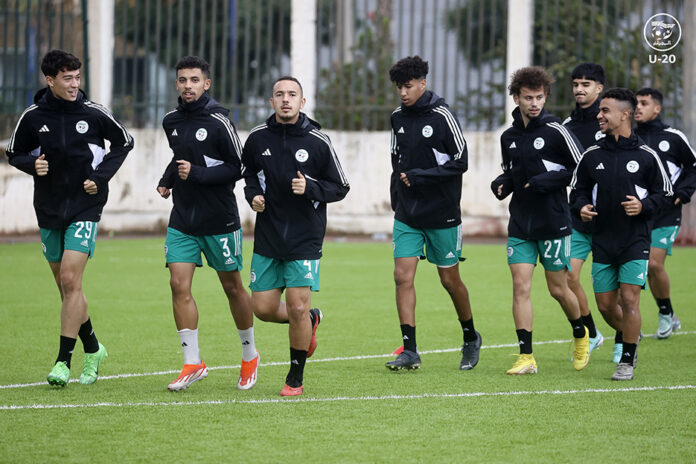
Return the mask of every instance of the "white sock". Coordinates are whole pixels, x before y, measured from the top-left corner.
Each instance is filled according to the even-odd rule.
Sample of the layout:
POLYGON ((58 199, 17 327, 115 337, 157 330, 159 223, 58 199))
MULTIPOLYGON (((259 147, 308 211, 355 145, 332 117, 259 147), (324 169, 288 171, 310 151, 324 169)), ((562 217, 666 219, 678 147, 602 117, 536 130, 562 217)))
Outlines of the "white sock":
POLYGON ((198 344, 198 329, 183 329, 178 331, 179 336, 184 353, 184 360, 185 364, 201 364, 201 361, 198 344))
POLYGON ((246 362, 252 361, 257 355, 254 339, 254 330, 253 326, 248 329, 244 330, 237 330, 240 337, 242 348, 242 359, 246 362))

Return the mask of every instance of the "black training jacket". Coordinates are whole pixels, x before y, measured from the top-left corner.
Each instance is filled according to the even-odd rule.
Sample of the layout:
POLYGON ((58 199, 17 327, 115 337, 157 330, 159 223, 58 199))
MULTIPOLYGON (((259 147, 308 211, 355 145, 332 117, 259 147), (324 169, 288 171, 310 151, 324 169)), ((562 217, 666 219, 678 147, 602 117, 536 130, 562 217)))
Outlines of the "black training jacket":
POLYGON ((173 207, 170 217, 169 226, 184 233, 197 236, 229 233, 240 229, 240 223, 236 200, 233 190, 237 180, 241 179, 241 144, 234 127, 227 117, 229 112, 205 92, 197 101, 184 104, 179 97, 179 106, 164 117, 162 124, 174 156, 167 167, 158 185, 172 189, 173 207), (185 160, 191 163, 190 174, 185 181, 179 177, 177 160, 185 160))
POLYGON ((246 199, 251 206, 254 196, 263 195, 265 199, 265 211, 257 213, 254 234, 254 253, 270 258, 282 260, 317 259, 322 256, 322 245, 326 227, 326 203, 339 201, 345 197, 349 190, 349 185, 328 136, 320 131, 321 126, 301 112, 299 119, 295 124, 281 124, 276 121, 275 114, 268 118, 265 123, 252 129, 244 146, 242 157, 246 199), (304 195, 297 195, 292 192, 292 179, 298 177, 298 171, 306 178, 306 187, 304 195))
POLYGON ((541 240, 557 238, 568 235, 572 232, 570 214, 566 188, 571 179, 573 171, 581 155, 581 147, 576 137, 561 124, 559 119, 544 110, 525 127, 518 107, 513 112, 513 125, 501 135, 502 165, 503 173, 491 183, 491 189, 500 201, 512 193, 512 198, 509 206, 510 218, 508 226, 508 236, 528 240, 541 240), (497 195, 499 185, 503 186, 502 195, 497 195))
POLYGON ((395 212, 395 219, 415 228, 434 229, 455 227, 461 223, 460 203, 462 186, 462 174, 468 169, 468 156, 466 144, 456 116, 449 108, 444 99, 427 90, 413 106, 402 105, 391 114, 391 154, 392 170, 390 187, 392 208, 395 212), (400 179, 400 173, 405 173, 411 185, 407 187, 400 179))
MULTIPOLYGON (((582 108, 576 104, 576 108, 571 114, 562 124, 571 131, 579 141, 582 147, 589 147, 595 144, 597 141, 606 136, 600 131, 597 115, 599 112, 599 105, 600 99, 598 98, 593 104, 586 108, 582 108)), ((578 215, 571 215, 573 229, 588 234, 592 234, 592 222, 583 222, 578 215)))
POLYGON ((592 204, 598 215, 593 218, 594 225, 592 241, 593 260, 598 263, 618 265, 637 259, 648 259, 650 244, 650 217, 658 213, 672 201, 672 186, 657 154, 642 141, 636 134, 632 133, 629 138, 608 136, 586 150, 574 173, 571 185, 571 200, 574 214, 578 214, 583 205, 592 204), (642 204, 641 214, 628 217, 621 203, 627 200, 626 195, 631 195, 641 200, 642 204))
POLYGON ((663 212, 655 217, 652 224, 654 228, 680 225, 682 205, 689 202, 696 188, 696 154, 685 136, 682 132, 667 125, 659 117, 651 121, 644 123, 638 123, 635 133, 658 154, 673 185, 674 196, 680 199, 678 206, 673 203, 667 206, 663 212))
POLYGON ((36 93, 33 105, 29 106, 21 115, 7 147, 9 163, 19 169, 34 176, 34 205, 39 227, 50 229, 62 229, 77 221, 99 221, 108 197, 108 183, 120 167, 133 146, 133 138, 104 106, 87 100, 85 94, 80 90, 76 101, 72 102, 55 98, 47 87, 36 93), (43 153, 49 164, 49 173, 45 176, 36 176, 35 161, 43 153), (85 192, 83 182, 89 179, 97 184, 98 194, 92 195, 85 192), (106 153, 104 140, 110 141, 110 151, 106 153))

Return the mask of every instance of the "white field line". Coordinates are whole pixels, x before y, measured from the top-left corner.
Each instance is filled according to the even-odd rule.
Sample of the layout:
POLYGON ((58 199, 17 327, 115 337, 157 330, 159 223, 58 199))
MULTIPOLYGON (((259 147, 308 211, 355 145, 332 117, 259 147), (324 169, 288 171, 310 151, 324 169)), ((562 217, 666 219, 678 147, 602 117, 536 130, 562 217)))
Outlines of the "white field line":
POLYGON ((366 396, 348 397, 344 396, 320 398, 311 398, 307 397, 292 399, 273 398, 250 400, 234 400, 181 401, 163 402, 105 402, 82 404, 43 404, 21 405, 0 405, 0 410, 55 409, 92 408, 150 407, 173 406, 226 405, 237 404, 305 403, 353 401, 415 400, 416 399, 462 398, 527 396, 538 395, 562 395, 616 393, 660 391, 695 390, 696 385, 678 385, 674 386, 655 386, 601 389, 523 391, 495 392, 444 393, 436 394, 426 393, 422 394, 402 395, 366 396))
MULTIPOLYGON (((160 371, 144 373, 129 373, 103 376, 99 376, 99 381, 108 380, 163 375, 179 374, 180 370, 168 370, 166 371, 160 371)), ((348 361, 391 357, 395 355, 388 353, 386 354, 363 355, 317 359, 308 359, 307 363, 322 362, 348 361)), ((0 390, 5 389, 23 388, 37 386, 45 386, 46 381, 31 383, 0 385, 0 390)), ((459 352, 461 347, 454 348, 431 350, 419 351, 419 355, 430 354, 436 354, 452 352, 459 352)), ((481 345, 483 349, 517 348, 518 344, 481 345)), ((570 343, 569 339, 563 340, 553 340, 533 342, 534 345, 558 344, 570 343)), ((289 361, 275 362, 261 363, 259 367, 278 366, 287 366, 289 361)), ((216 366, 208 367, 209 370, 239 369, 241 365, 233 365, 229 366, 216 366)), ((695 335, 696 331, 681 331, 679 332, 674 332, 673 335, 695 335)), ((654 334, 644 334, 644 337, 654 337, 654 334)), ((70 379, 71 384, 79 379, 70 379)))

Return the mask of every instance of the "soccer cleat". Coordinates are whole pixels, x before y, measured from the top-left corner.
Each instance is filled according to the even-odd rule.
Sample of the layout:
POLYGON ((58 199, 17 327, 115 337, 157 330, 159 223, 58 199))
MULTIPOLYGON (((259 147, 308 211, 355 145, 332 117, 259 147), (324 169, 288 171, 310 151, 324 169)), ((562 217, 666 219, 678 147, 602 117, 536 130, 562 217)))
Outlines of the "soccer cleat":
POLYGON ((580 338, 574 338, 573 341, 574 347, 572 363, 573 367, 577 370, 581 370, 586 367, 589 361, 590 355, 590 348, 589 333, 588 328, 584 327, 585 333, 584 337, 580 338))
POLYGON ((312 356, 317 346, 316 331, 323 317, 323 314, 320 309, 316 308, 310 309, 310 314, 314 315, 314 321, 312 327, 312 335, 309 347, 307 351, 307 358, 312 356))
POLYGON ((57 386, 64 387, 68 384, 70 375, 69 369, 66 362, 62 361, 58 361, 54 366, 48 375, 47 380, 49 384, 57 386))
POLYGON ((290 387, 289 385, 285 384, 280 393, 280 395, 284 397, 293 396, 298 396, 302 395, 303 391, 303 386, 301 385, 298 387, 290 387))
POLYGON ((404 348, 403 344, 402 346, 399 347, 392 352, 392 355, 397 356, 403 352, 404 348))
POLYGON ((537 374, 537 365, 533 354, 519 354, 517 361, 513 365, 511 369, 506 372, 509 375, 537 374))
POLYGON ((589 340, 590 346, 590 354, 594 349, 599 349, 602 344, 603 344, 604 338, 602 334, 601 334, 599 330, 596 330, 596 335, 594 338, 590 338, 589 340))
POLYGON ((260 360, 260 356, 257 351, 257 356, 252 360, 247 362, 247 361, 242 360, 240 373, 237 386, 238 389, 245 390, 251 389, 256 383, 257 379, 257 373, 258 367, 260 360))
POLYGON ((167 388, 171 391, 178 391, 183 390, 190 386, 193 383, 208 376, 208 368, 202 360, 201 363, 196 365, 192 364, 185 364, 178 378, 169 384, 167 388))
POLYGON ((404 350, 395 360, 385 363, 386 367, 393 371, 404 369, 413 370, 418 369, 421 365, 421 360, 418 353, 408 350, 404 350))
POLYGON ((87 385, 94 383, 97 379, 99 366, 108 355, 107 351, 103 345, 99 342, 99 348, 97 352, 93 353, 85 353, 84 363, 82 372, 79 381, 80 384, 87 385))
POLYGON ((461 352, 462 352, 462 356, 460 364, 460 370, 470 370, 474 368, 477 364, 479 360, 479 355, 482 342, 482 338, 480 334, 476 330, 475 332, 477 339, 472 342, 464 342, 461 352))
POLYGON ((614 364, 619 364, 620 362, 623 351, 623 344, 621 343, 616 343, 614 344, 613 353, 613 360, 614 364))
POLYGON ((626 363, 619 363, 615 372, 610 379, 619 381, 632 380, 634 377, 634 372, 633 374, 634 368, 632 364, 626 363))
POLYGON ((658 329, 656 335, 656 339, 666 339, 672 334, 674 330, 677 330, 681 328, 681 324, 679 320, 675 314, 669 315, 661 314, 661 312, 658 316, 658 329))

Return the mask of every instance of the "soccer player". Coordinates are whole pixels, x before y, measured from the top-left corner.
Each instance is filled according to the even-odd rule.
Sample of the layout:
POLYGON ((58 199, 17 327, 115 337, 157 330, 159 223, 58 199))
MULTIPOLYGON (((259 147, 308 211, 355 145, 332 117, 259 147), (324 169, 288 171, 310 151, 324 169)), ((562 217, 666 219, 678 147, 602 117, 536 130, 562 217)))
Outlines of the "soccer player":
POLYGON ((674 313, 670 298, 670 280, 665 268, 666 255, 672 255, 672 248, 679 230, 682 205, 689 202, 696 188, 696 154, 683 133, 665 124, 660 117, 663 96, 659 90, 651 88, 643 88, 636 93, 637 105, 634 118, 637 123, 636 134, 650 146, 659 156, 673 184, 674 198, 673 203, 653 219, 648 270, 648 283, 659 310, 658 319, 658 329, 656 335, 658 339, 665 339, 682 326, 679 319, 674 313))
POLYGON ((317 345, 316 330, 324 314, 318 309, 311 309, 311 292, 320 290, 320 261, 326 226, 326 203, 342 200, 349 190, 349 185, 329 138, 320 130, 321 126, 301 112, 305 102, 300 82, 295 77, 285 76, 274 82, 270 104, 275 112, 264 123, 252 129, 244 146, 242 158, 244 169, 246 199, 257 214, 254 232, 254 250, 251 266, 251 282, 252 298, 255 316, 264 321, 289 324, 290 368, 280 395, 285 396, 297 396, 303 394, 303 376, 306 359, 312 356, 317 345), (280 300, 285 290, 285 302, 280 300))
POLYGON ((211 84, 209 64, 200 57, 186 56, 176 64, 176 88, 180 96, 178 108, 164 116, 163 127, 174 155, 156 189, 165 200, 173 193, 173 207, 170 217, 165 246, 166 265, 169 269, 174 317, 184 356, 184 366, 179 376, 167 386, 170 391, 182 390, 208 375, 208 368, 200 357, 198 339, 198 308, 191 292, 193 276, 197 266, 202 266, 201 252, 205 255, 208 265, 217 271, 220 282, 227 297, 242 345, 242 362, 237 388, 245 390, 255 386, 260 356, 255 348, 251 299, 241 280, 242 258, 242 233, 234 191, 234 183, 242 177, 241 144, 234 127, 227 117, 229 112, 208 94, 211 84))
POLYGON ((33 104, 22 114, 12 135, 7 150, 10 164, 34 177, 34 206, 40 230, 43 252, 52 272, 61 296, 61 325, 59 355, 47 378, 49 384, 64 387, 69 383, 71 358, 78 335, 85 349, 84 366, 79 380, 80 384, 91 384, 97 381, 99 366, 107 355, 105 347, 98 341, 91 324, 86 297, 82 289, 82 281, 87 262, 94 252, 99 220, 108 196, 108 183, 120 167, 133 146, 133 138, 105 107, 88 100, 80 87, 80 60, 72 54, 59 50, 53 50, 44 56, 40 66, 48 86, 36 93, 33 104), (106 152, 104 139, 110 141, 110 151, 106 152))
MULTIPOLYGON (((599 97, 606 82, 603 66, 593 63, 581 63, 573 69, 571 74, 573 94, 576 102, 576 108, 564 122, 564 126, 576 136, 583 147, 590 147, 605 135, 600 131, 597 116, 599 109, 599 97)), ((596 327, 591 314, 586 294, 580 282, 581 270, 591 250, 591 223, 583 222, 578 215, 571 215, 573 231, 571 238, 571 269, 568 275, 568 284, 578 300, 579 305, 584 325, 589 329, 590 352, 602 345, 604 338, 596 327)), ((620 362, 621 350, 621 331, 616 332, 613 358, 615 363, 620 362)), ((608 316, 607 322, 611 324, 618 317, 620 323, 620 311, 618 308, 608 316)))
POLYGON ((417 56, 400 59, 389 71, 391 80, 396 86, 402 104, 391 115, 392 134, 391 151, 392 172, 390 185, 392 208, 395 212, 393 231, 394 278, 396 289, 396 302, 404 348, 395 360, 386 363, 386 367, 392 370, 420 368, 421 360, 417 352, 415 314, 416 298, 414 282, 419 256, 424 254, 430 262, 436 265, 440 281, 450 296, 463 331, 463 344, 460 370, 472 370, 478 362, 482 338, 474 327, 468 291, 459 274, 462 236, 460 206, 462 175, 467 169, 467 148, 457 118, 442 98, 425 88, 429 64, 417 56))
POLYGON ((606 91, 601 98, 598 118, 602 132, 607 135, 584 153, 573 175, 571 201, 583 220, 594 222, 592 241, 593 264, 592 268, 593 286, 597 304, 601 311, 616 308, 620 290, 622 315, 623 353, 612 380, 632 380, 637 359, 636 352, 640 336, 641 318, 639 306, 640 292, 645 285, 650 244, 650 227, 649 218, 671 203, 672 185, 657 154, 642 141, 631 129, 631 119, 636 107, 636 98, 630 90, 617 88, 606 91))
POLYGON ((514 124, 501 135, 502 163, 503 173, 491 183, 491 189, 500 201, 512 193, 508 231, 507 255, 513 282, 513 314, 521 353, 507 374, 515 375, 532 374, 537 373, 537 364, 533 355, 532 342, 533 311, 530 296, 533 273, 538 257, 544 267, 547 286, 552 297, 557 300, 571 324, 574 342, 572 366, 577 370, 583 369, 589 361, 589 333, 582 320, 577 299, 569 287, 567 275, 570 267, 571 223, 566 188, 581 154, 581 146, 575 137, 561 124, 559 119, 543 110, 553 78, 543 67, 526 67, 513 72, 509 90, 517 107, 513 112, 514 124))

